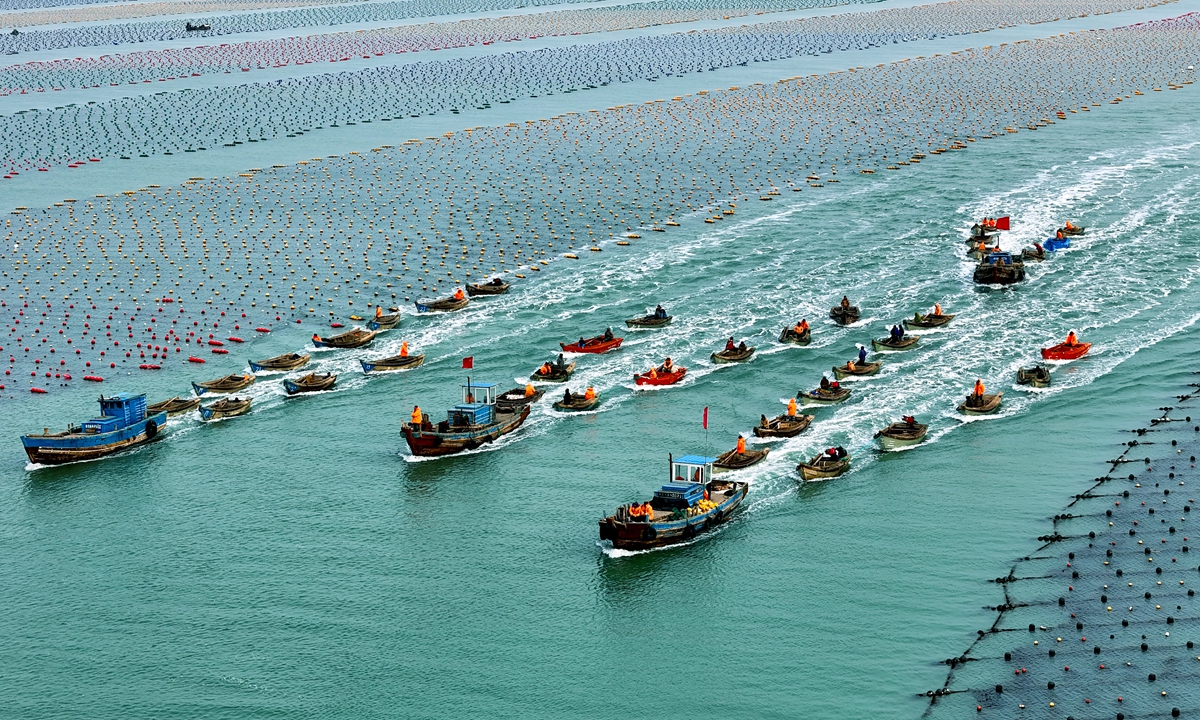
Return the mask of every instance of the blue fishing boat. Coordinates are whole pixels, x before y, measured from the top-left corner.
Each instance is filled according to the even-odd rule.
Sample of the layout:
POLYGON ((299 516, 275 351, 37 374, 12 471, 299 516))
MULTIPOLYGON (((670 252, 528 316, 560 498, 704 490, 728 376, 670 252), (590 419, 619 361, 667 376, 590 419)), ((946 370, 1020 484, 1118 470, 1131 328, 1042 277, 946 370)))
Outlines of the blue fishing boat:
POLYGON ((24 435, 21 439, 30 461, 37 464, 52 465, 95 459, 153 440, 167 421, 167 413, 163 411, 148 416, 146 410, 146 398, 144 394, 121 393, 113 396, 100 398, 101 416, 77 426, 71 426, 64 432, 52 433, 46 427, 41 435, 24 435))
POLYGON ((528 417, 531 407, 527 404, 516 406, 506 405, 496 406, 497 383, 473 383, 467 382, 462 387, 463 402, 448 411, 446 419, 434 424, 422 413, 418 419, 416 410, 411 422, 402 425, 402 432, 412 453, 417 456, 444 456, 478 448, 518 429, 528 417))
POLYGON ((669 457, 669 482, 656 491, 649 502, 628 504, 618 507, 615 513, 599 521, 600 539, 612 542, 614 548, 638 550, 685 542, 725 521, 746 497, 748 483, 735 481, 713 481, 714 458, 687 454, 679 458, 669 457))
POLYGON ((1048 238, 1042 243, 1045 250, 1049 252, 1054 252, 1063 249, 1069 248, 1071 244, 1070 239, 1066 237, 1060 238, 1054 237, 1056 238, 1048 238))

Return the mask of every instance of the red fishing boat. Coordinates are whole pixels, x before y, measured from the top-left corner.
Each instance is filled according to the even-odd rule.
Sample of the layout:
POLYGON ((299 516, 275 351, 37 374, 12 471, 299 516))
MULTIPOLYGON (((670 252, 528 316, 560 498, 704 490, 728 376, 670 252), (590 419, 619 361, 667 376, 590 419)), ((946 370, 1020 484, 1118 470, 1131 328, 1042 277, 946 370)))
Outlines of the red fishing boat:
POLYGON ((659 370, 649 371, 634 376, 635 384, 639 386, 663 386, 676 384, 683 379, 687 371, 687 367, 677 367, 671 372, 663 372, 659 370))
POLYGON ((618 337, 614 337, 609 333, 588 339, 582 339, 578 342, 568 344, 560 343, 560 346, 564 352, 579 353, 601 354, 617 348, 622 344, 624 338, 618 337))
POLYGON ((1083 357, 1090 349, 1093 343, 1062 343, 1049 348, 1042 348, 1040 351, 1043 359, 1050 360, 1074 360, 1083 357))

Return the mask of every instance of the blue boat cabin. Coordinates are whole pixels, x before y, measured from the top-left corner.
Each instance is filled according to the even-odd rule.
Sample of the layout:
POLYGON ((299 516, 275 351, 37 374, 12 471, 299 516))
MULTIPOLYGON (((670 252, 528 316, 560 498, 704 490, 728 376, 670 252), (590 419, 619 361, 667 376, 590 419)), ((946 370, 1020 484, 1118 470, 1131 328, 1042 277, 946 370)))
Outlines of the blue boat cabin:
POLYGON ((102 433, 113 432, 122 428, 131 426, 145 419, 146 415, 146 403, 145 394, 120 393, 109 397, 101 397, 100 402, 102 415, 98 418, 87 421, 82 424, 82 431, 88 433, 102 433))
POLYGON ((448 421, 451 426, 484 425, 492 424, 495 420, 495 404, 497 392, 499 385, 495 383, 468 383, 461 386, 463 402, 448 411, 448 421))

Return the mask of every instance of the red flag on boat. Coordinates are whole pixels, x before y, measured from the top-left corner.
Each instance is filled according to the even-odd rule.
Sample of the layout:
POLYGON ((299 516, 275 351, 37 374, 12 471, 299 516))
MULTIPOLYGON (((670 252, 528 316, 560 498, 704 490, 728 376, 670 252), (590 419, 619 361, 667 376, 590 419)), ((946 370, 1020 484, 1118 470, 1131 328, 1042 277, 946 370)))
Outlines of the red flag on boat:
POLYGON ((1010 230, 1010 216, 1004 216, 996 219, 995 224, 996 229, 1006 231, 1010 230))
POLYGON ((708 430, 708 407, 706 406, 703 411, 703 417, 702 424, 704 429, 708 430))
POLYGON ((473 356, 463 358, 462 363, 462 369, 473 369, 473 356))

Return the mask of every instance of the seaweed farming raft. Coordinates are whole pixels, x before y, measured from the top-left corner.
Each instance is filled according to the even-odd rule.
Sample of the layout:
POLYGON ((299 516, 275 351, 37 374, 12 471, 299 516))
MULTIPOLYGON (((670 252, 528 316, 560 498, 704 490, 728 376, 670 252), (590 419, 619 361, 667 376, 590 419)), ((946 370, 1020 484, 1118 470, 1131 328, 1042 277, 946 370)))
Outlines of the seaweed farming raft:
POLYGON ((445 456, 475 449, 519 428, 530 414, 530 405, 496 407, 497 383, 469 383, 462 385, 462 403, 449 410, 446 419, 434 424, 416 407, 413 412, 412 421, 403 425, 402 433, 412 453, 417 456, 445 456))
POLYGON ((687 455, 677 459, 669 458, 669 482, 660 488, 649 502, 623 505, 614 513, 599 522, 600 539, 609 541, 618 549, 641 550, 688 541, 724 521, 744 500, 748 487, 746 482, 712 480, 714 458, 687 455))
POLYGON ((167 411, 147 416, 145 394, 121 393, 113 396, 100 398, 101 415, 78 426, 70 426, 66 432, 51 433, 47 427, 41 435, 24 435, 21 439, 30 461, 37 464, 54 465, 95 459, 154 440, 167 421, 167 411))

